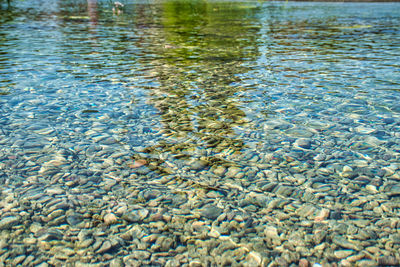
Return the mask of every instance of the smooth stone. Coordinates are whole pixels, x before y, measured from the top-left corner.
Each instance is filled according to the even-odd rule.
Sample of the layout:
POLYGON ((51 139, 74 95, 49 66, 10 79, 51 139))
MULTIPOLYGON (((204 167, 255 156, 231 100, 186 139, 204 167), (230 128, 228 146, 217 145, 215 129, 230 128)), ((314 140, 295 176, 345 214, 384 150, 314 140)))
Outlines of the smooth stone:
POLYGON ((392 118, 384 118, 383 121, 385 124, 392 124, 396 121, 392 118))
POLYGON ((392 186, 388 192, 389 197, 390 196, 393 196, 400 195, 400 185, 396 185, 392 186))
POLYGON ((35 257, 31 255, 27 256, 29 257, 26 257, 24 261, 21 265, 24 266, 30 266, 34 264, 32 263, 35 259, 35 257))
POLYGON ((250 201, 251 203, 260 207, 267 207, 270 202, 271 202, 271 198, 265 195, 261 194, 254 194, 250 199, 250 201))
POLYGON ((14 216, 4 217, 0 222, 0 230, 4 230, 9 229, 16 225, 20 222, 20 217, 14 216))
POLYGON ((311 141, 309 139, 301 138, 295 141, 293 145, 304 149, 310 149, 311 147, 311 141))
POLYGON ((118 219, 113 213, 109 213, 105 215, 103 221, 104 219, 104 221, 106 225, 110 225, 116 223, 118 219))
POLYGON ((319 154, 317 155, 313 158, 315 161, 324 161, 326 159, 326 155, 322 154, 319 154))
POLYGON ((77 246, 80 248, 86 248, 90 246, 92 243, 93 245, 94 240, 90 238, 88 239, 86 239, 78 242, 77 246))
POLYGON ((313 237, 315 244, 321 244, 321 243, 325 238, 327 236, 327 232, 324 230, 318 230, 314 233, 313 237))
POLYGON ((400 264, 400 260, 395 257, 391 256, 382 256, 378 258, 378 264, 381 266, 399 266, 400 264))
POLYGON ((264 230, 264 233, 266 237, 271 239, 274 240, 278 240, 278 239, 280 240, 278 233, 277 228, 273 226, 266 226, 264 230))
POLYGON ((334 252, 335 257, 339 258, 337 259, 342 259, 347 257, 353 254, 355 252, 352 250, 338 250, 334 252))
POLYGON ((213 170, 213 173, 218 176, 220 176, 224 175, 225 171, 226 173, 226 168, 223 166, 219 166, 217 167, 213 170))
POLYGON ((299 262, 298 266, 301 267, 309 267, 309 263, 308 260, 303 258, 304 259, 300 259, 299 262))
POLYGON ((69 225, 74 226, 78 225, 80 223, 84 220, 84 218, 81 214, 73 213, 74 214, 70 214, 66 216, 66 220, 69 225))
POLYGON ((8 245, 7 241, 3 239, 0 239, 0 250, 1 250, 7 247, 8 245))
POLYGON ((353 172, 353 169, 349 166, 345 165, 347 166, 344 166, 342 171, 345 172, 353 172))
POLYGON ((52 211, 47 217, 47 219, 48 221, 53 220, 56 218, 57 218, 65 214, 65 211, 61 209, 59 209, 52 211))
POLYGON ((222 209, 219 208, 213 205, 207 205, 203 207, 201 211, 201 215, 207 218, 208 219, 214 220, 214 219, 218 218, 218 216, 222 213, 222 209))
POLYGON ((25 255, 20 255, 22 256, 19 256, 15 258, 14 258, 12 262, 13 266, 16 266, 24 261, 26 257, 25 255))
POLYGON ((123 261, 121 259, 115 258, 110 262, 110 265, 108 266, 113 267, 123 267, 124 265, 123 266, 123 261))
POLYGON ((97 253, 104 253, 108 251, 112 248, 112 245, 110 241, 108 240, 106 240, 96 252, 97 253))
POLYGON ((190 169, 197 171, 201 170, 207 167, 210 164, 206 161, 202 160, 198 160, 194 161, 194 162, 190 164, 190 169))
POLYGON ((146 190, 143 194, 144 199, 149 200, 154 199, 160 196, 161 194, 162 193, 158 190, 154 190, 152 189, 150 190, 146 190))
POLYGON ((249 264, 251 266, 261 266, 262 260, 262 259, 261 255, 257 252, 252 251, 247 255, 246 260, 248 265, 249 264))
POLYGON ((355 131, 362 134, 370 134, 375 131, 375 129, 367 127, 361 126, 359 126, 355 128, 355 131))
POLYGON ((332 239, 333 243, 334 243, 344 248, 348 248, 354 250, 359 251, 363 248, 360 245, 353 243, 347 240, 343 237, 338 235, 335 235, 332 239))
POLYGON ((63 238, 63 233, 58 230, 54 229, 52 229, 45 233, 38 238, 40 240, 38 241, 43 241, 62 240, 63 238))
POLYGON ((215 238, 219 238, 221 236, 220 231, 219 233, 216 229, 212 229, 206 234, 210 237, 215 238))
POLYGON ((141 251, 137 250, 132 252, 131 251, 131 256, 136 259, 140 260, 144 260, 148 259, 151 255, 151 253, 147 251, 141 251))
POLYGON ((232 166, 234 167, 229 167, 227 173, 226 171, 225 175, 227 178, 232 178, 236 176, 241 170, 241 168, 237 167, 236 167, 232 166))
POLYGON ((150 212, 146 209, 143 209, 139 210, 133 210, 122 215, 122 218, 127 221, 130 222, 138 222, 142 221, 146 218, 149 213, 150 212))
POLYGON ((161 236, 156 240, 156 244, 159 245, 159 250, 165 252, 169 251, 169 250, 174 248, 175 247, 174 242, 175 241, 171 238, 163 236, 161 236))

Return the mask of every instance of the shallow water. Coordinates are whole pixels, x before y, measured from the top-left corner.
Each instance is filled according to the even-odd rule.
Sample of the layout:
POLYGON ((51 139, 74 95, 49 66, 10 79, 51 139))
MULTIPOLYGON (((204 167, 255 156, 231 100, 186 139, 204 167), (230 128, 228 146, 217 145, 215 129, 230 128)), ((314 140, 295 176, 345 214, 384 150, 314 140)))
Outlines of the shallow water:
POLYGON ((311 263, 371 266, 400 264, 400 67, 400 3, 310 3, 234 1, 161 1, 123 2, 124 7, 114 7, 111 1, 33 1, 0 2, 0 201, 0 262, 5 265, 56 266, 87 264, 120 266, 131 265, 208 266, 243 264, 249 266, 264 265, 279 266, 311 263))

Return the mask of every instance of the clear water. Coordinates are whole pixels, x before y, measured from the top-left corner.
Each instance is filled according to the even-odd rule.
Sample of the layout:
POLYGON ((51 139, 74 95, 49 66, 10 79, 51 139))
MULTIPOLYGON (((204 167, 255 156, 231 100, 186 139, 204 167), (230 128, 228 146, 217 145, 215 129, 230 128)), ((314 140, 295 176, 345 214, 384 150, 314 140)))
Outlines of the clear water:
MULTIPOLYGON (((130 210, 133 201, 149 208, 147 201, 131 200, 137 188, 142 192, 156 188, 159 194, 175 197, 177 191, 215 190, 226 207, 257 217, 264 204, 242 204, 250 192, 283 202, 269 211, 290 213, 303 205, 312 205, 332 211, 327 220, 334 220, 333 211, 340 209, 342 214, 336 220, 367 219, 372 223, 385 218, 397 218, 399 214, 400 172, 400 3, 325 3, 226 1, 160 1, 124 2, 125 6, 118 12, 110 1, 31 1, 0 2, 0 164, 1 198, 5 207, 15 200, 19 203, 26 199, 43 207, 53 198, 75 199, 72 206, 93 209, 94 214, 108 209, 113 210, 123 201, 130 210), (350 205, 356 199, 368 204, 376 200, 380 209, 356 208, 350 205), (241 175, 227 175, 232 167, 240 168, 241 175), (390 210, 380 207, 385 203, 390 206, 390 210), (51 193, 55 187, 63 193, 51 193), (45 195, 34 196, 44 190, 45 195)), ((16 203, 13 209, 2 208, 1 217, 13 216, 28 207, 16 203)), ((172 213, 182 206, 158 198, 158 205, 172 213)), ((201 195, 192 209, 200 208, 212 200, 201 195)), ((47 216, 43 209, 28 210, 29 216, 47 216)), ((396 246, 391 251, 382 247, 382 255, 396 255, 396 246)), ((323 254, 308 256, 317 261, 330 258, 323 254)), ((12 247, 7 247, 9 259, 14 255, 12 247)), ((63 220, 57 226, 74 224, 63 220)), ((107 260, 93 256, 96 263, 107 260)), ((44 228, 48 224, 38 219, 44 228)), ((308 216, 298 215, 301 221, 308 216)), ((263 227, 262 218, 257 226, 263 227)))

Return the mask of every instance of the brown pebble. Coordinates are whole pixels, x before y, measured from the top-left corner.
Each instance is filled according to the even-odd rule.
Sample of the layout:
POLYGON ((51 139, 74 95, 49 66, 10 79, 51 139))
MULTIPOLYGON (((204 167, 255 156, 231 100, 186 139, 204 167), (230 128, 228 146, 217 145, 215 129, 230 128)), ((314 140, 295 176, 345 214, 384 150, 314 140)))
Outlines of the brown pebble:
POLYGON ((309 265, 309 263, 307 259, 300 259, 299 263, 299 267, 308 267, 309 265))
POLYGON ((133 164, 129 164, 129 167, 134 168, 138 168, 147 164, 147 161, 143 159, 138 159, 140 160, 136 160, 133 164))
POLYGON ((106 225, 110 225, 116 223, 118 219, 113 213, 110 213, 104 216, 104 221, 106 225))

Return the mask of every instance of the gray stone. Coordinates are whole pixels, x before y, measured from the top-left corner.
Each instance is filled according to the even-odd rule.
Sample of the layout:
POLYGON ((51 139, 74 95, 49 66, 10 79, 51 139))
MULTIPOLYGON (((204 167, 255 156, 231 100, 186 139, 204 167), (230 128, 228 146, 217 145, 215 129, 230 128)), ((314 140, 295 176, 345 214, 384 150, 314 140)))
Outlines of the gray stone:
POLYGON ((39 240, 42 241, 63 240, 63 233, 58 230, 54 229, 52 229, 50 230, 39 237, 39 240))
POLYGON ((298 139, 294 142, 294 146, 295 146, 305 149, 310 149, 311 147, 311 141, 309 139, 301 138, 299 139, 298 139))
POLYGON ((148 210, 144 209, 140 210, 133 210, 122 215, 122 219, 123 219, 129 222, 134 222, 132 223, 143 221, 147 216, 149 212, 148 210))
POLYGON ((208 219, 214 220, 215 219, 222 213, 222 209, 219 208, 213 205, 205 205, 201 211, 201 215, 207 218, 208 219))
POLYGON ((142 251, 136 250, 137 251, 133 251, 131 254, 132 257, 139 260, 144 260, 148 259, 151 255, 151 253, 146 251, 142 251))
POLYGON ((381 266, 399 266, 400 264, 400 260, 395 257, 391 256, 383 256, 378 258, 378 264, 381 266))
POLYGON ((96 252, 97 253, 104 253, 108 251, 112 248, 112 245, 110 241, 106 240, 96 252))
POLYGON ((112 267, 120 267, 124 266, 122 260, 118 258, 116 258, 111 261, 109 266, 112 267))
POLYGON ((20 221, 20 217, 18 216, 11 216, 3 218, 0 222, 0 230, 2 230, 9 229, 15 225, 17 225, 20 221))
POLYGON ((335 235, 332 239, 333 243, 334 243, 340 246, 341 247, 350 249, 358 251, 360 251, 362 248, 359 244, 353 243, 347 240, 343 237, 338 235, 335 235))
POLYGON ((209 165, 207 161, 201 160, 198 160, 194 161, 194 162, 190 164, 190 169, 197 171, 201 170, 205 168, 209 165))

